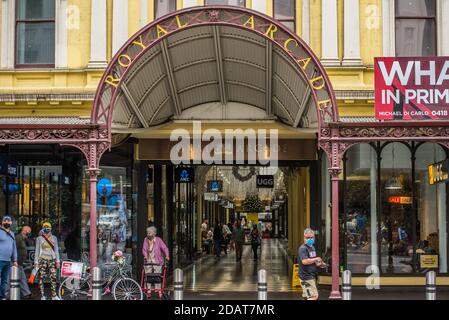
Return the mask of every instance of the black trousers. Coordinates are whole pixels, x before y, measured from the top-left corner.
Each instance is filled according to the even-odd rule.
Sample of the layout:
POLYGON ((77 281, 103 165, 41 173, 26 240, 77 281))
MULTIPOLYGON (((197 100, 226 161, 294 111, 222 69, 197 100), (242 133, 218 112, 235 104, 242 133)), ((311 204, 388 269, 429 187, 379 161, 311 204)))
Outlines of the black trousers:
POLYGON ((257 260, 258 259, 258 255, 257 250, 258 252, 258 246, 260 245, 256 244, 253 244, 251 245, 252 247, 254 258, 254 260, 257 260))

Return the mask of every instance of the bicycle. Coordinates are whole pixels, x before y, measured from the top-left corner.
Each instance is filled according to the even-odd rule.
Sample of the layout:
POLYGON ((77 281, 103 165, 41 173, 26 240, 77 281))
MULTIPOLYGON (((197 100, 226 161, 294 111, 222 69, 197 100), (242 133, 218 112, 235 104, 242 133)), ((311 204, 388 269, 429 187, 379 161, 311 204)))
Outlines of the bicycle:
MULTIPOLYGON (((116 300, 143 300, 143 293, 141 288, 135 280, 129 277, 129 271, 130 269, 125 260, 121 262, 117 262, 111 272, 106 275, 102 284, 102 296, 112 293, 113 298, 116 300)), ((92 276, 89 269, 83 262, 84 266, 81 278, 68 277, 62 281, 59 287, 58 292, 59 297, 63 300, 76 300, 92 298, 92 276)))

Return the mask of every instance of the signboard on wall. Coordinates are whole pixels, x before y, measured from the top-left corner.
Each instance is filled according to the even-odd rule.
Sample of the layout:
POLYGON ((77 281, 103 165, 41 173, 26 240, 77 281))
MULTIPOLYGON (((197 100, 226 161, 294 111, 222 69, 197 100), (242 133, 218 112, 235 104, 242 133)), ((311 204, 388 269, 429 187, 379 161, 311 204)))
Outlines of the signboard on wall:
POLYGON ((446 183, 449 179, 449 159, 444 161, 437 163, 429 165, 428 168, 429 184, 432 185, 439 183, 446 183))
POLYGON ((0 175, 10 176, 13 177, 17 176, 17 169, 18 165, 16 161, 12 161, 7 159, 6 156, 2 155, 0 157, 0 175))
POLYGON ((256 187, 259 188, 274 188, 274 176, 272 175, 257 175, 256 180, 256 187))
POLYGON ((175 183, 193 183, 194 181, 194 170, 193 168, 185 167, 179 167, 175 168, 175 183))
POLYGON ((218 194, 214 193, 212 193, 206 192, 208 193, 204 193, 204 200, 206 201, 210 201, 214 202, 218 201, 219 197, 218 198, 218 194))
POLYGON ((391 196, 388 198, 388 202, 392 204, 412 204, 412 197, 400 196, 391 196))
POLYGON ((223 188, 223 184, 222 180, 209 180, 207 183, 207 191, 210 192, 222 192, 223 188))
POLYGON ((429 268, 439 268, 439 262, 438 255, 429 255, 421 254, 420 257, 420 266, 422 269, 429 268))
POLYGON ((377 120, 434 120, 449 119, 449 57, 383 57, 381 58, 375 58, 375 115, 377 120))

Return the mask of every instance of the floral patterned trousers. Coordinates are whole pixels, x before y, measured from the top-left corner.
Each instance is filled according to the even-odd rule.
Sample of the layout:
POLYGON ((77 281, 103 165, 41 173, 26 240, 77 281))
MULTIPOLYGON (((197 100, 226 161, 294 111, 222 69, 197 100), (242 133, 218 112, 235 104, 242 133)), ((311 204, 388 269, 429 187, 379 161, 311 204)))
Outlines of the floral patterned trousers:
POLYGON ((51 295, 52 297, 56 297, 56 276, 57 278, 56 260, 54 259, 51 260, 39 258, 38 261, 38 267, 40 275, 39 280, 39 285, 42 297, 45 296, 44 289, 44 279, 48 274, 50 278, 51 288, 51 295))

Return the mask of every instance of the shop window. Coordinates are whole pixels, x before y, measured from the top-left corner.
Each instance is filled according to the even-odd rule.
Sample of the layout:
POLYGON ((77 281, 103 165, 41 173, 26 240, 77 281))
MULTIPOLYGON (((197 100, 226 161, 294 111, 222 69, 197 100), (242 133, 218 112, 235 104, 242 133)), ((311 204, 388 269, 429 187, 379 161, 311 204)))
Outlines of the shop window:
POLYGON ((446 155, 442 147, 436 144, 425 143, 418 148, 416 154, 416 177, 415 181, 417 190, 416 195, 418 217, 417 215, 419 229, 417 231, 416 257, 417 271, 425 270, 425 266, 421 265, 420 255, 424 254, 427 255, 438 256, 438 271, 441 273, 447 273, 447 241, 446 216, 447 212, 446 205, 446 193, 447 187, 445 182, 434 184, 430 184, 428 166, 446 159, 446 155))
POLYGON ((436 8, 436 0, 395 0, 396 30, 396 56, 435 56, 437 53, 436 8))
POLYGON ((282 0, 284 1, 273 0, 274 18, 281 22, 288 27, 291 31, 295 32, 295 0, 282 0))
POLYGON ((377 157, 374 148, 367 144, 361 144, 353 147, 346 153, 345 168, 345 192, 344 199, 345 203, 344 207, 345 215, 344 220, 346 252, 346 267, 354 273, 364 273, 369 272, 370 266, 378 266, 377 241, 377 214, 376 197, 377 165, 377 157))
POLYGON ((16 4, 17 5, 16 18, 16 67, 30 66, 34 67, 39 66, 54 67, 55 59, 55 0, 18 0, 16 4))
POLYGON ((383 273, 409 273, 413 272, 413 267, 412 262, 416 228, 416 219, 413 218, 412 177, 412 165, 410 148, 402 143, 392 143, 385 146, 382 151, 380 192, 381 194, 380 240, 381 256, 381 267, 383 273))
POLYGON ((154 5, 155 18, 158 18, 165 15, 170 13, 176 11, 176 0, 155 0, 154 5))
POLYGON ((245 5, 245 0, 205 0, 205 5, 225 5, 240 6, 244 7, 245 5))
POLYGON ((329 256, 331 248, 331 206, 330 208, 331 200, 331 192, 330 175, 328 169, 328 159, 327 154, 323 152, 322 154, 321 167, 321 184, 320 182, 321 190, 321 228, 320 233, 322 236, 319 240, 320 252, 322 252, 324 256, 329 256))
MULTIPOLYGON (((98 239, 97 244, 98 263, 101 265, 109 265, 112 261, 112 254, 117 250, 121 250, 125 255, 128 263, 132 262, 132 245, 133 213, 132 209, 134 206, 132 195, 132 177, 126 167, 101 166, 101 172, 97 184, 97 235, 98 239)), ((89 195, 89 176, 84 172, 84 178, 82 192, 83 207, 82 208, 81 234, 82 240, 82 251, 87 253, 89 249, 90 210, 89 195)))
MULTIPOLYGON (((0 193, 0 209, 2 213, 11 215, 13 222, 13 229, 17 234, 24 225, 31 226, 32 233, 28 243, 28 251, 29 255, 34 249, 33 239, 37 237, 42 228, 43 222, 50 222, 52 225, 52 232, 58 239, 62 259, 72 258, 77 255, 72 253, 77 250, 76 245, 67 250, 65 238, 76 229, 77 221, 75 215, 76 207, 75 203, 76 195, 71 188, 71 177, 66 175, 62 166, 58 165, 36 166, 28 166, 18 165, 16 176, 1 176, 2 184, 2 190, 0 193)), ((32 262, 30 256, 28 260, 24 263, 29 266, 32 262)))

